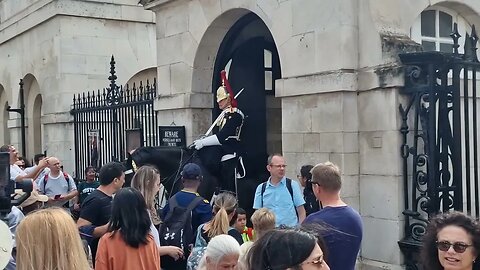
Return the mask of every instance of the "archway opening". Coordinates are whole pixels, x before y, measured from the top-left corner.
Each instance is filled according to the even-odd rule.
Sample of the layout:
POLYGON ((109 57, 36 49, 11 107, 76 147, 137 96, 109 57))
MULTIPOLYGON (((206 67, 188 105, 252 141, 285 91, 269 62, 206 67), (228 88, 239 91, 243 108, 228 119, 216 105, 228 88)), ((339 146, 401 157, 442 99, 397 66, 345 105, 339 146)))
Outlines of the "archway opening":
POLYGON ((10 133, 8 128, 8 124, 9 114, 6 109, 7 109, 8 105, 8 99, 5 91, 3 86, 0 83, 0 104, 5 104, 1 107, 0 118, 0 126, 3 130, 4 131, 0 132, 0 141, 1 145, 8 144, 10 143, 10 133))
MULTIPOLYGON (((266 169, 267 157, 269 153, 282 153, 281 142, 281 100, 275 97, 275 80, 281 77, 280 63, 277 48, 271 33, 260 17, 253 13, 248 13, 236 21, 226 34, 219 48, 214 67, 212 88, 214 92, 220 85, 220 71, 224 69, 227 71, 227 77, 236 95, 242 88, 244 91, 237 97, 239 109, 245 114, 245 120, 241 136, 244 148, 244 160, 247 171, 247 177, 259 180, 265 180, 268 176, 266 169)), ((215 119, 220 112, 215 101, 212 119, 215 119)))
POLYGON ((43 127, 41 122, 42 108, 42 99, 41 95, 37 95, 34 100, 34 104, 32 114, 32 127, 33 129, 31 130, 33 139, 33 150, 34 154, 41 153, 42 153, 42 140, 43 136, 42 135, 42 131, 43 127))

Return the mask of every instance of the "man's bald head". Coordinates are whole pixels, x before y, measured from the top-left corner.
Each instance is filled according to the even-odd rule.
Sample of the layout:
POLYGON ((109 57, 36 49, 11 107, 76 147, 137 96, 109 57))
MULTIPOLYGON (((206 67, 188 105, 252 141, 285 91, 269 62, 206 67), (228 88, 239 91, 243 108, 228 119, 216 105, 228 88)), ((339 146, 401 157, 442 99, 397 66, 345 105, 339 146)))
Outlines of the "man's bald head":
POLYGON ((61 164, 58 158, 56 157, 50 157, 48 160, 48 167, 53 173, 57 173, 60 172, 61 166, 61 164))

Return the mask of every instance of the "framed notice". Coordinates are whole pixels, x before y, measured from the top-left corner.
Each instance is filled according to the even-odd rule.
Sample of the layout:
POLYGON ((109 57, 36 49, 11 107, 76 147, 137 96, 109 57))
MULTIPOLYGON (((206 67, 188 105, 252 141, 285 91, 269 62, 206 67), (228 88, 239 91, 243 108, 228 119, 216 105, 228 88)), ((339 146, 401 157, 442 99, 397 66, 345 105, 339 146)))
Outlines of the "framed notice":
POLYGON ((126 149, 129 153, 134 150, 138 148, 143 146, 143 130, 138 128, 134 129, 129 129, 125 130, 126 132, 126 149))
POLYGON ((160 146, 173 147, 181 147, 185 149, 186 145, 185 126, 159 126, 160 146))
POLYGON ((98 168, 99 166, 99 145, 100 137, 99 130, 94 129, 92 130, 88 130, 88 142, 89 156, 90 158, 89 162, 89 166, 93 166, 94 168, 98 168))

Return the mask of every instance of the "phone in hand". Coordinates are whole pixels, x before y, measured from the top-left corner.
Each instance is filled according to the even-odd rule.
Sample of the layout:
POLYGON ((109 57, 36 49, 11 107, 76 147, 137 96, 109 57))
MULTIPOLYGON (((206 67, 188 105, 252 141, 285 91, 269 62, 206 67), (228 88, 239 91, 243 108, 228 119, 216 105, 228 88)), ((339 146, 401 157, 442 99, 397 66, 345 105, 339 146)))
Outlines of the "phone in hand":
POLYGON ((56 200, 60 199, 61 195, 62 194, 58 194, 56 195, 55 195, 54 199, 56 200))

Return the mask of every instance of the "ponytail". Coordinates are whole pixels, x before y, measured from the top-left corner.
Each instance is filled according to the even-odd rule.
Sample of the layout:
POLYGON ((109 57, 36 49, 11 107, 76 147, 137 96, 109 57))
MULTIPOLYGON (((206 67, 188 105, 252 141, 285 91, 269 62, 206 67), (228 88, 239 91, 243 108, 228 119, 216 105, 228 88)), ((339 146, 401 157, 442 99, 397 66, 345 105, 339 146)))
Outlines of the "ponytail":
POLYGON ((228 193, 224 192, 224 193, 219 194, 215 200, 214 205, 214 212, 215 214, 209 224, 210 225, 207 231, 208 236, 210 239, 218 235, 224 234, 228 234, 230 226, 230 220, 229 215, 235 211, 237 205, 237 201, 235 197, 228 193))
POLYGON ((208 235, 210 239, 218 235, 225 234, 227 234, 229 229, 229 224, 230 222, 227 211, 222 206, 214 216, 210 224, 210 228, 208 232, 208 235))

